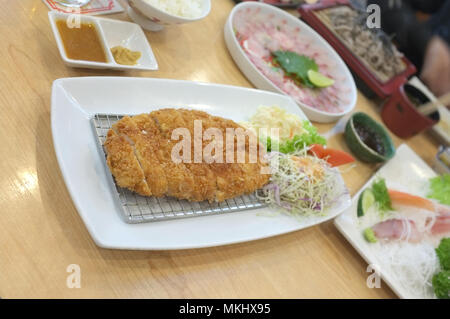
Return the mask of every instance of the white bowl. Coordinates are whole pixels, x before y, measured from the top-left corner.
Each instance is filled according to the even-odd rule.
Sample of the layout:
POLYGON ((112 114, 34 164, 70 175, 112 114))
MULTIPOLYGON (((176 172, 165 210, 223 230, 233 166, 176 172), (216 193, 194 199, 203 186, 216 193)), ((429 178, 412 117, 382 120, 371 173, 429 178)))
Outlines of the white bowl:
POLYGON ((158 70, 158 65, 152 50, 143 31, 137 24, 123 21, 116 20, 83 15, 78 16, 80 23, 91 23, 96 26, 101 43, 105 51, 107 58, 107 63, 70 59, 67 55, 58 29, 56 25, 56 21, 61 19, 65 20, 76 17, 72 14, 69 14, 51 11, 48 14, 51 27, 61 56, 65 64, 72 67, 100 69, 131 70, 129 69, 142 70, 158 70), (142 57, 138 60, 136 65, 123 65, 116 62, 109 48, 120 45, 134 51, 138 51, 142 53, 142 57))
POLYGON ((311 106, 294 99, 311 121, 326 123, 333 122, 351 112, 355 108, 357 95, 356 86, 353 78, 349 70, 341 58, 329 44, 317 33, 310 27, 292 15, 284 11, 273 6, 260 3, 250 2, 246 2, 235 6, 231 12, 225 25, 224 34, 226 43, 231 55, 238 66, 248 79, 258 88, 284 94, 287 94, 277 86, 262 73, 249 58, 240 45, 235 35, 235 26, 234 21, 236 13, 244 14, 248 14, 251 19, 259 19, 256 17, 261 16, 260 20, 264 22, 268 21, 285 25, 298 31, 293 36, 309 38, 316 47, 321 49, 326 53, 337 69, 334 73, 338 74, 343 79, 335 82, 349 91, 345 95, 346 102, 341 105, 342 111, 335 113, 319 110, 311 106))
POLYGON ((129 4, 128 13, 131 19, 145 29, 151 31, 158 31, 162 29, 166 25, 182 24, 197 21, 202 19, 208 15, 211 9, 211 4, 210 0, 202 0, 202 14, 195 18, 189 18, 177 16, 171 14, 157 8, 148 3, 143 0, 129 0, 129 4))

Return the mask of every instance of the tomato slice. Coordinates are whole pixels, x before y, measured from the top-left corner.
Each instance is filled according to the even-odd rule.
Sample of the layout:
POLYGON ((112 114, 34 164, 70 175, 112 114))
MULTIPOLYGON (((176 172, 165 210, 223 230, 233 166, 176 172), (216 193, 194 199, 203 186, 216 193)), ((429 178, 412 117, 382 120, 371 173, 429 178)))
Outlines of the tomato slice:
POLYGON ((317 157, 325 160, 333 167, 344 165, 355 161, 354 157, 347 153, 343 151, 334 149, 326 148, 319 144, 315 144, 310 147, 309 152, 313 154, 317 157))

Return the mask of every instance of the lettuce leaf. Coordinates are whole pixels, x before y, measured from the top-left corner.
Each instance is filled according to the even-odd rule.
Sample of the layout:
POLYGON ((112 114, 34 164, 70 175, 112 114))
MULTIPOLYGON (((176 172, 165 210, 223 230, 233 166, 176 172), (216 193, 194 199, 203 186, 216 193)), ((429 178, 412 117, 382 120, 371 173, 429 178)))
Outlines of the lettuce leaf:
MULTIPOLYGON (((292 139, 284 141, 285 142, 278 143, 278 151, 287 154, 292 153, 298 150, 301 150, 308 146, 315 144, 326 145, 326 139, 317 133, 317 128, 313 126, 310 122, 306 120, 302 122, 302 127, 306 132, 300 135, 295 135, 292 139)), ((268 152, 276 149, 276 141, 272 141, 270 137, 267 137, 266 141, 262 140, 263 145, 265 145, 268 152)))
POLYGON ((442 176, 438 176, 430 179, 430 192, 427 196, 427 197, 438 200, 439 202, 443 204, 450 205, 450 174, 446 174, 442 176))

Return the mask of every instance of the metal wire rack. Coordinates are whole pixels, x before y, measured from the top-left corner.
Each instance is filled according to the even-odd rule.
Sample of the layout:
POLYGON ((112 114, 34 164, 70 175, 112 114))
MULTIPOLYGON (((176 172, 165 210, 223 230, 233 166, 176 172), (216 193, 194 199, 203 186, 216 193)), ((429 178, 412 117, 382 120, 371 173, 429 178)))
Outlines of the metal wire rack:
MULTIPOLYGON (((172 219, 228 213, 260 208, 267 205, 258 200, 254 194, 241 196, 230 199, 220 203, 198 202, 191 202, 170 197, 144 197, 121 187, 117 186, 111 173, 105 162, 105 168, 113 190, 116 190, 115 195, 118 206, 121 208, 123 220, 128 223, 138 223, 158 221, 172 219)), ((106 159, 106 154, 103 145, 108 131, 114 123, 121 119, 125 115, 105 114, 96 114, 92 117, 91 122, 100 152, 106 159)))

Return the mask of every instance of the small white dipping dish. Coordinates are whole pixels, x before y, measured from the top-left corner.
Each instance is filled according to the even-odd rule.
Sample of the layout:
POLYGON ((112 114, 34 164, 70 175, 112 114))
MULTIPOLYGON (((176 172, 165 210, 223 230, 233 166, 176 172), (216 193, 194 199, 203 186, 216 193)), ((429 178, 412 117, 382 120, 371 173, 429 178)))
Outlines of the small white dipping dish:
POLYGON ((143 0, 129 0, 128 14, 131 19, 145 29, 151 31, 159 31, 163 29, 163 26, 178 24, 183 24, 200 20, 206 17, 209 13, 211 9, 211 4, 210 0, 202 0, 202 14, 199 16, 194 18, 190 18, 173 15, 162 10, 154 6, 143 0))
POLYGON ((130 69, 141 70, 158 70, 158 65, 151 48, 143 31, 137 24, 133 23, 103 18, 94 17, 85 15, 78 15, 62 13, 52 11, 48 12, 50 24, 54 34, 60 54, 65 64, 72 67, 102 69, 128 70, 130 69), (80 21, 80 23, 90 23, 94 24, 98 32, 99 37, 105 51, 107 59, 107 63, 82 60, 77 60, 68 58, 58 29, 56 23, 57 20, 65 20, 70 18, 73 21, 80 21), (138 51, 142 54, 136 65, 124 65, 116 63, 110 49, 119 45, 134 51, 138 51), (79 18, 81 20, 74 20, 79 18))
MULTIPOLYGON (((244 2, 235 6, 231 12, 225 25, 224 33, 226 44, 231 55, 240 69, 249 80, 258 88, 284 94, 289 95, 294 99, 311 121, 325 123, 334 122, 352 111, 356 104, 357 92, 354 80, 349 70, 341 58, 329 44, 317 33, 310 27, 299 19, 288 13, 271 5, 254 2, 244 2), (287 27, 290 31, 288 39, 284 36, 274 40, 286 47, 288 42, 303 43, 314 47, 320 50, 332 64, 328 69, 340 78, 335 77, 335 84, 345 89, 345 93, 341 94, 346 98, 340 105, 341 112, 330 112, 318 109, 312 106, 298 100, 280 88, 265 75, 261 71, 251 60, 240 44, 236 36, 236 18, 238 14, 245 17, 241 20, 250 25, 254 21, 266 28, 268 23, 276 25, 278 30, 282 30, 287 27)), ((263 39, 268 41, 268 36, 263 39)), ((257 25, 251 25, 256 29, 257 25)), ((256 46, 257 49, 262 46, 256 46)), ((309 56, 306 52, 304 55, 309 56)))

